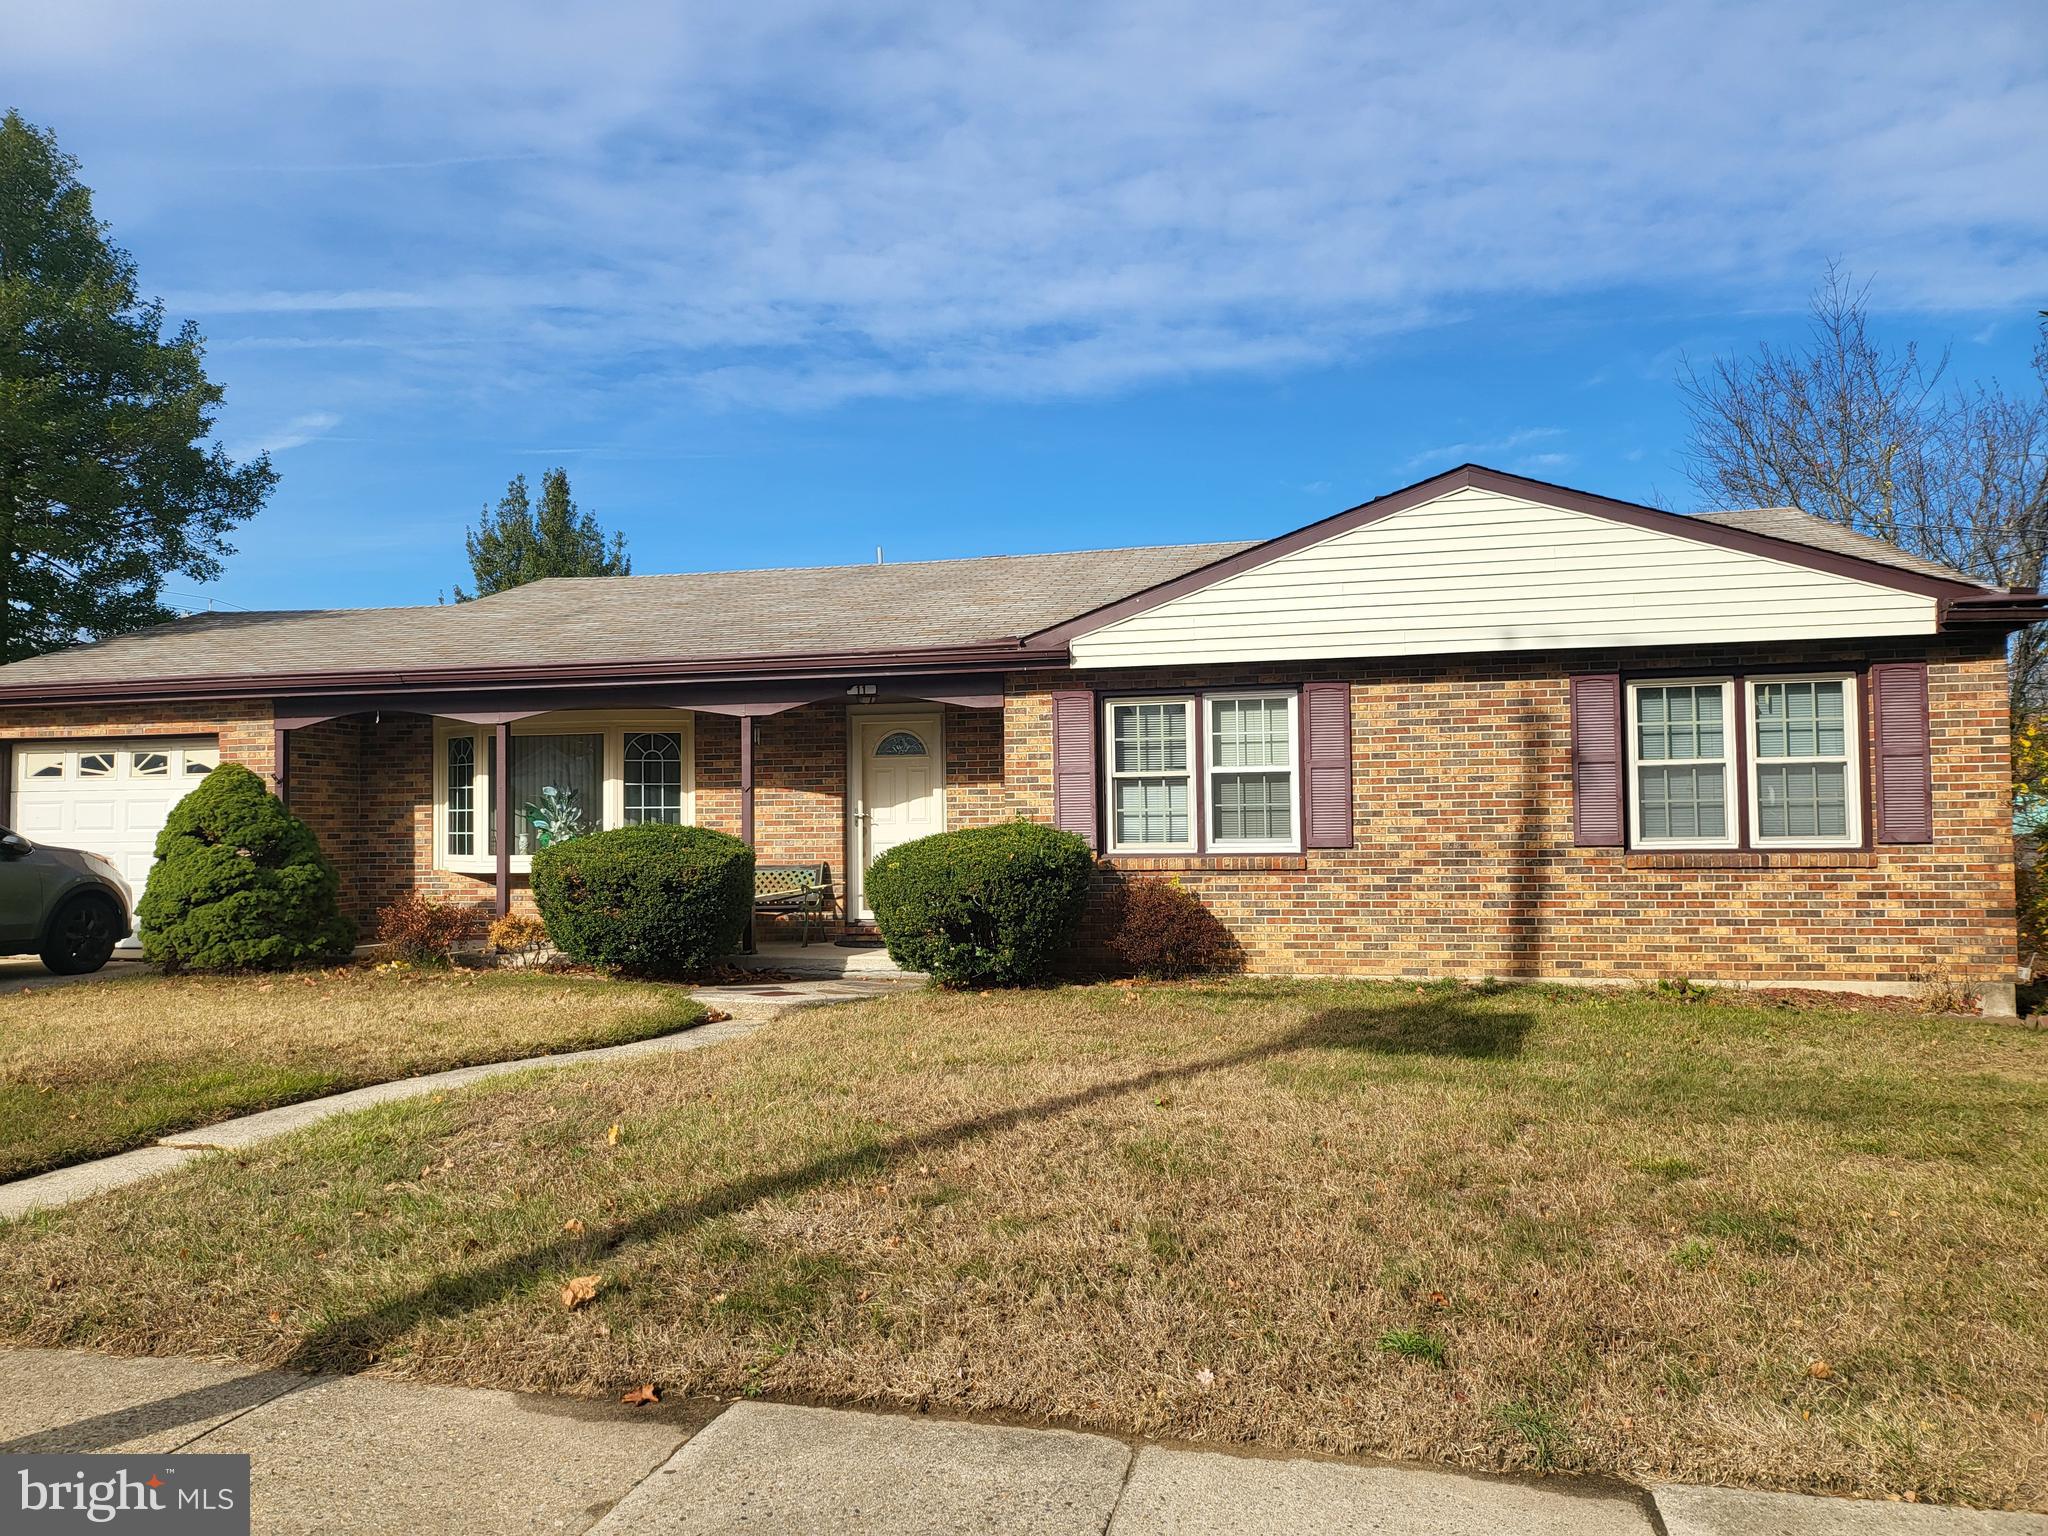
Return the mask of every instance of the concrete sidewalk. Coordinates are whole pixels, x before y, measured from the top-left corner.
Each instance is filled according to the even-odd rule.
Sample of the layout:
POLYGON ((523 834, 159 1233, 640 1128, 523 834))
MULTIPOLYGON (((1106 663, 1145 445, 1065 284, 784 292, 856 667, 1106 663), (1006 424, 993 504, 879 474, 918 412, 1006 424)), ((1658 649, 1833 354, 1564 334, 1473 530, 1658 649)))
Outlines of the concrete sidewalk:
POLYGON ((670 1402, 648 1408, 357 1378, 318 1378, 239 1370, 184 1360, 126 1359, 75 1352, 0 1351, 0 1456, 34 1452, 249 1453, 256 1532, 402 1532, 409 1536, 511 1531, 656 1536, 719 1532, 915 1536, 1253 1536, 1371 1532, 1384 1536, 1894 1536, 2048 1536, 2048 1518, 1693 1488, 1638 1490, 1612 1484, 1499 1478, 1329 1460, 1237 1455, 1124 1441, 1101 1435, 760 1403, 670 1402))

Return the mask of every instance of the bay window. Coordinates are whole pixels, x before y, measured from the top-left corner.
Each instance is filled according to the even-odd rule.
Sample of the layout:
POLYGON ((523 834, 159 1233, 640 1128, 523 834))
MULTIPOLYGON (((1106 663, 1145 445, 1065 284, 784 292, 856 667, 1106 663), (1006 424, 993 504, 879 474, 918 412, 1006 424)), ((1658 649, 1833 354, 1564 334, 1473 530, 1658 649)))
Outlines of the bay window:
POLYGON ((1298 695, 1291 690, 1109 699, 1103 703, 1105 817, 1111 853, 1168 854, 1299 851, 1298 695))
POLYGON ((436 733, 436 858, 441 867, 483 873, 496 867, 498 798, 501 788, 510 798, 511 856, 515 870, 526 870, 537 848, 592 831, 643 822, 687 823, 693 815, 693 737, 687 712, 671 711, 653 716, 615 716, 568 712, 512 722, 509 759, 500 784, 494 727, 453 721, 438 721, 436 733))

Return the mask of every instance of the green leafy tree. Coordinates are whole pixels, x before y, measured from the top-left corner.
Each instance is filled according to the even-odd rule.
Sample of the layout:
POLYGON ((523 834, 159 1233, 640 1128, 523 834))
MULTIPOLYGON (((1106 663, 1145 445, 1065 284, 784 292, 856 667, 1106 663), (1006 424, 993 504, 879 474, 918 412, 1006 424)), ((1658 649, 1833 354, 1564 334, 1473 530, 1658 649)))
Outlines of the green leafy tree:
POLYGON ((546 578, 628 575, 632 569, 621 532, 607 536, 592 514, 580 510, 573 501, 566 469, 558 468, 543 473, 538 510, 531 503, 524 475, 515 476, 495 509, 486 509, 464 539, 476 587, 475 592, 454 591, 458 603, 546 578))
POLYGON ((346 958, 354 945, 355 927, 339 910, 339 877, 305 822, 290 814, 257 774, 242 765, 227 762, 214 770, 171 810, 155 844, 156 861, 137 912, 145 958, 170 970, 258 969, 346 958))
POLYGON ((277 478, 266 455, 236 466, 210 437, 223 392, 204 373, 202 338, 190 321, 166 335, 162 305, 139 297, 134 260, 111 242, 73 158, 59 150, 53 135, 10 111, 0 118, 0 661, 9 661, 173 618, 161 601, 163 581, 174 572, 200 582, 219 576, 228 531, 260 510, 277 478))

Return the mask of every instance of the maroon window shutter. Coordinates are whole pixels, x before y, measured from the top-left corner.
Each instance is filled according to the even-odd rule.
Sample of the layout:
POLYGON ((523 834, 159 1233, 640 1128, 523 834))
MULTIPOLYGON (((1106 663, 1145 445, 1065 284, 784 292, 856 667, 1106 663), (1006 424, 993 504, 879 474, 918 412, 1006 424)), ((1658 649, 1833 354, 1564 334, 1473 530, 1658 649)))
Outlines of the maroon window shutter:
POLYGON ((1925 663, 1881 663, 1869 668, 1875 743, 1876 841, 1895 844, 1924 844, 1933 842, 1928 674, 1925 663))
POLYGON ((1304 683, 1301 692, 1305 778, 1304 809, 1304 848, 1350 848, 1354 842, 1354 797, 1350 684, 1343 682, 1304 683))
POLYGON ((1098 848, 1096 790, 1096 712, 1094 695, 1085 691, 1059 691, 1052 694, 1053 730, 1054 826, 1081 836, 1091 850, 1098 848))
POLYGON ((1621 682, 1619 674, 1587 674, 1570 678, 1574 843, 1581 847, 1619 847, 1625 843, 1623 734, 1624 730, 1621 682))

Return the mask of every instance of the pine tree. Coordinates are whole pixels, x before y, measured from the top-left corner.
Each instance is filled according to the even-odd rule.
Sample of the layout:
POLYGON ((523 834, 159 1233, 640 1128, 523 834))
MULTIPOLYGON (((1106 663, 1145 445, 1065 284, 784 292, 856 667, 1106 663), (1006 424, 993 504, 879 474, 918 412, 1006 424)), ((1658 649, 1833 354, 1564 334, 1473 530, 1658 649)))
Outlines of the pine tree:
POLYGON ((476 528, 464 536, 476 591, 454 590, 457 601, 467 601, 548 577, 610 576, 631 574, 622 533, 606 535, 592 514, 580 510, 573 501, 566 469, 557 467, 542 474, 539 511, 533 507, 524 475, 515 475, 495 509, 485 509, 476 528))
POLYGON ((95 214, 77 162, 59 149, 53 136, 11 111, 0 117, 0 663, 161 622, 174 616, 161 600, 163 582, 174 572, 199 582, 218 576, 227 532, 259 511, 277 478, 265 455, 237 467, 210 438, 222 391, 205 376, 201 335, 190 322, 166 334, 162 305, 140 297, 135 264, 95 214))

